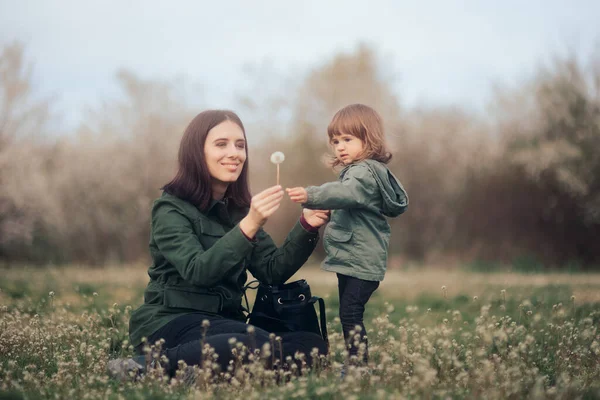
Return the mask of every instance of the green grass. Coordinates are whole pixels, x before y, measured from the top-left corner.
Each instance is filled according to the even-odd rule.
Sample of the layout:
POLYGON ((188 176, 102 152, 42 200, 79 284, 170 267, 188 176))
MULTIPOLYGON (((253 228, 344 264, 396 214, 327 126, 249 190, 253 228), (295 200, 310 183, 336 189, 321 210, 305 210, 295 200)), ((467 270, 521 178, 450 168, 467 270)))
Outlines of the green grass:
POLYGON ((238 368, 228 376, 203 376, 200 371, 195 385, 187 386, 160 376, 160 371, 153 370, 140 381, 118 382, 107 377, 106 364, 109 358, 132 355, 127 333, 130 310, 139 304, 147 280, 144 269, 120 267, 103 271, 76 269, 5 271, 0 287, 0 398, 107 398, 166 399, 187 397, 218 398, 312 398, 335 399, 368 398, 600 398, 600 291, 600 276, 494 274, 491 278, 473 273, 432 270, 390 272, 367 306, 365 319, 370 341, 370 372, 364 375, 364 368, 350 367, 348 380, 340 381, 339 371, 346 358, 337 312, 338 302, 335 279, 310 268, 302 273, 312 285, 314 294, 326 297, 328 323, 332 352, 320 368, 281 380, 273 377, 273 372, 258 369, 259 364, 238 368))

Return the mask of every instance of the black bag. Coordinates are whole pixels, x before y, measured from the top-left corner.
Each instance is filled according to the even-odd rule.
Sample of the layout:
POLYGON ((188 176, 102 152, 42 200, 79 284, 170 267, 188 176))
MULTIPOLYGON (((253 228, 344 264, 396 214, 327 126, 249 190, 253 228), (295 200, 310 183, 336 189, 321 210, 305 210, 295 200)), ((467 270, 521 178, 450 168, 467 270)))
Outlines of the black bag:
POLYGON ((274 285, 267 285, 254 281, 248 284, 245 288, 257 288, 251 284, 258 283, 258 290, 252 311, 248 316, 248 323, 270 332, 287 332, 304 331, 316 333, 321 336, 328 345, 328 341, 324 300, 319 297, 311 295, 310 287, 305 279, 286 284, 274 285), (319 301, 320 313, 320 327, 314 305, 319 301))

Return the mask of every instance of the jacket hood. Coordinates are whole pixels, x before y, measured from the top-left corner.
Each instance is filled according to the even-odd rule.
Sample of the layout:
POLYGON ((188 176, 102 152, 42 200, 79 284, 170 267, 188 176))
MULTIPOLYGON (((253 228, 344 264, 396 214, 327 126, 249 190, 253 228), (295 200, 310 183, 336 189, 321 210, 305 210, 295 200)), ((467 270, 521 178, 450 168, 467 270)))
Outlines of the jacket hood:
POLYGON ((408 207, 409 201, 407 193, 400 182, 388 168, 385 164, 377 161, 368 159, 361 161, 366 164, 373 174, 377 183, 383 199, 383 206, 382 213, 388 217, 396 217, 405 212, 408 207))

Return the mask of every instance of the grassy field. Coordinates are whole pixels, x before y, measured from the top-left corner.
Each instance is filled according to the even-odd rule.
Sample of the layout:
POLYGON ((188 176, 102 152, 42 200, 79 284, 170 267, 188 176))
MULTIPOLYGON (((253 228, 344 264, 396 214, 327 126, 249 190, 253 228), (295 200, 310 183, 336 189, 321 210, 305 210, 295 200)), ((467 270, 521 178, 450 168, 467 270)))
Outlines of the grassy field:
POLYGON ((209 369, 196 369, 196 382, 190 385, 176 379, 169 380, 158 368, 137 381, 119 381, 109 378, 105 367, 110 358, 133 354, 127 339, 128 313, 140 303, 147 277, 145 266, 120 266, 104 269, 65 268, 57 269, 0 269, 0 398, 204 398, 318 398, 339 399, 380 398, 547 398, 551 399, 600 398, 600 274, 544 274, 478 273, 458 270, 418 269, 390 272, 368 305, 366 323, 369 335, 371 356, 369 368, 350 368, 347 379, 340 380, 340 371, 345 356, 337 310, 338 303, 335 276, 306 266, 295 278, 307 278, 314 294, 326 298, 332 352, 324 364, 313 371, 288 371, 284 380, 275 371, 264 371, 259 358, 254 364, 238 367, 225 376, 211 375, 209 369))

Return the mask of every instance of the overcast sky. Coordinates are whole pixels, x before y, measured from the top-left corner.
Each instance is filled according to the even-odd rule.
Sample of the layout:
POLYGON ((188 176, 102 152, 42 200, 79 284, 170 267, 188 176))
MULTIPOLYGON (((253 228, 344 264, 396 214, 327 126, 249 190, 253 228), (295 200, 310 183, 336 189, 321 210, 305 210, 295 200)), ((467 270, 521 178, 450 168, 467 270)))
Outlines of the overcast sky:
POLYGON ((120 95, 114 74, 119 68, 126 68, 145 78, 172 79, 180 75, 204 87, 203 104, 209 107, 234 107, 236 87, 244 84, 243 65, 269 62, 281 73, 301 74, 319 65, 337 52, 353 50, 360 41, 370 44, 390 63, 390 67, 397 77, 394 87, 404 105, 409 107, 421 104, 456 104, 482 111, 494 84, 514 84, 531 75, 538 65, 570 49, 585 60, 600 42, 600 1, 490 1, 308 0, 296 1, 272 0, 232 1, 172 1, 0 0, 0 46, 18 40, 25 44, 28 58, 33 61, 36 89, 40 95, 57 97, 55 110, 62 114, 64 126, 73 127, 82 119, 84 108, 120 95))

